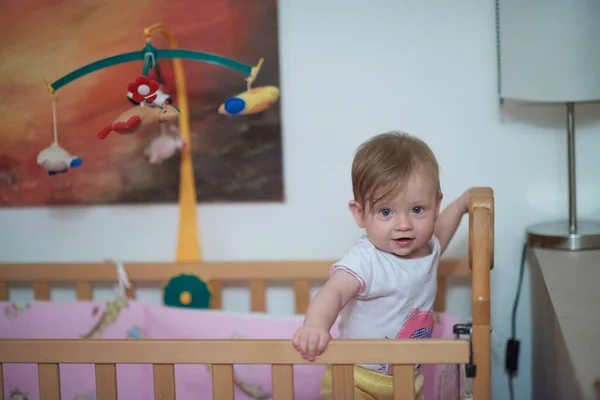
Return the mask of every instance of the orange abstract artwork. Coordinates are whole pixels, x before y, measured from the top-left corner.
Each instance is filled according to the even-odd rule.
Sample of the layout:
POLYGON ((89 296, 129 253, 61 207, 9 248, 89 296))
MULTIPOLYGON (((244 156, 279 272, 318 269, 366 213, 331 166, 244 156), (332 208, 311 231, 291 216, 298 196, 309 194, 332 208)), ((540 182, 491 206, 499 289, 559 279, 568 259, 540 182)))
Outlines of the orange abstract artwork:
MULTIPOLYGON (((39 0, 6 2, 0 15, 0 85, 2 92, 0 144, 0 206, 89 205, 145 203, 177 203, 179 194, 180 152, 160 163, 150 162, 148 150, 153 138, 166 133, 178 137, 177 120, 162 131, 158 124, 138 134, 120 134, 113 132, 100 140, 99 133, 134 105, 128 97, 128 85, 142 75, 143 61, 133 61, 100 69, 73 80, 56 91, 57 138, 60 146, 82 160, 82 164, 65 172, 52 175, 38 164, 38 154, 54 142, 52 95, 42 82, 42 78, 51 84, 75 70, 99 60, 125 53, 141 51, 145 45, 144 29, 155 24, 168 26, 176 40, 178 48, 214 54, 254 67, 264 59, 253 87, 279 87, 279 60, 277 14, 277 0, 158 0, 98 1, 39 0)), ((280 106, 278 100, 257 106, 255 112, 228 116, 221 107, 227 99, 247 91, 246 75, 237 70, 212 63, 186 59, 183 63, 188 103, 191 138, 190 145, 198 203, 283 201, 282 142, 280 106)), ((164 80, 162 90, 169 95, 173 106, 178 107, 172 59, 158 59, 160 74, 164 80)), ((151 43, 158 49, 168 49, 168 42, 158 34, 151 43)))

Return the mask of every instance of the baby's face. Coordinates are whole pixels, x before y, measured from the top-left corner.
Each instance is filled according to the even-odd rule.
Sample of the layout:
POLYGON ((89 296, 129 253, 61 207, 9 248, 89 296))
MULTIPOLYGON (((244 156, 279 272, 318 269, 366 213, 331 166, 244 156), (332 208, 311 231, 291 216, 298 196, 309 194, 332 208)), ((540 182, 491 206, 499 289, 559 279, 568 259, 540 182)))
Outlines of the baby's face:
POLYGON ((414 258, 422 257, 430 253, 427 245, 433 234, 441 202, 441 196, 433 179, 427 174, 415 173, 398 192, 391 195, 371 208, 365 210, 362 222, 370 241, 379 249, 401 257, 414 258))

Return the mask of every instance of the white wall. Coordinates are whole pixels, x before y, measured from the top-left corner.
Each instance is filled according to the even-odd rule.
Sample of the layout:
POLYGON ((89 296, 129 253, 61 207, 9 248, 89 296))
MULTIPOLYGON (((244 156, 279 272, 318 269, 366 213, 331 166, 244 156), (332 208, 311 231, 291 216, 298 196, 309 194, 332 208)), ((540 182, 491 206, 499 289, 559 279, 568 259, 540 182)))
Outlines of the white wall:
MULTIPOLYGON (((374 2, 350 2, 339 0, 280 0, 280 32, 286 199, 284 204, 262 204, 208 205, 199 207, 202 249, 206 259, 330 259, 338 257, 359 234, 345 206, 351 195, 349 171, 354 148, 362 141, 375 133, 398 128, 423 137, 435 150, 443 169, 443 190, 448 201, 470 186, 492 186, 496 194, 496 264, 492 275, 494 340, 493 387, 494 399, 507 399, 507 380, 503 370, 504 341, 510 332, 510 317, 525 226, 536 221, 567 215, 566 141, 564 107, 532 107, 501 112, 496 99, 496 74, 494 2, 477 0, 452 2, 405 2, 385 0, 374 2)), ((95 261, 110 257, 128 261, 174 260, 177 214, 176 206, 151 206, 147 207, 101 207, 66 209, 0 209, 1 232, 0 255, 2 261, 95 261)), ((600 124, 591 117, 600 112, 599 106, 577 107, 578 131, 578 185, 580 214, 600 217, 600 211, 594 202, 600 191, 594 175, 600 168, 598 156, 600 124)), ((516 383, 517 392, 530 393, 530 339, 528 282, 526 278, 518 323, 523 350, 521 373, 516 383)), ((461 316, 469 316, 468 291, 453 291, 450 311, 461 316)), ((466 218, 448 254, 464 256, 466 249, 466 218)), ((274 313, 291 310, 291 294, 275 293, 274 313)), ((247 310, 247 305, 230 299, 225 308, 247 310)))

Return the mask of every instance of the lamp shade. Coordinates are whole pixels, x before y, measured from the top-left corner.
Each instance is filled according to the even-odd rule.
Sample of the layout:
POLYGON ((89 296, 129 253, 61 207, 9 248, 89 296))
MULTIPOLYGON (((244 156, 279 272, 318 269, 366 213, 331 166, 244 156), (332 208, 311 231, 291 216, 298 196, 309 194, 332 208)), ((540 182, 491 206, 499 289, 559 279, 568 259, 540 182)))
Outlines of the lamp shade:
POLYGON ((600 100, 600 0, 497 0, 497 20, 499 79, 499 94, 502 99, 544 102, 569 102, 600 100))

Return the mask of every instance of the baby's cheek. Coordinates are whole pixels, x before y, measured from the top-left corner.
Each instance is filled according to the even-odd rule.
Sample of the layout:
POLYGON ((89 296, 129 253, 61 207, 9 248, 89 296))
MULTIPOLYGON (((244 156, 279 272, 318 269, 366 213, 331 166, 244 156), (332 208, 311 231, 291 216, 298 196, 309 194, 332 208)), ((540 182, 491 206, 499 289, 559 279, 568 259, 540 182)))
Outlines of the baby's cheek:
POLYGON ((429 234, 427 235, 433 234, 435 227, 435 221, 432 219, 427 219, 429 220, 423 221, 423 223, 422 228, 423 232, 429 234))

